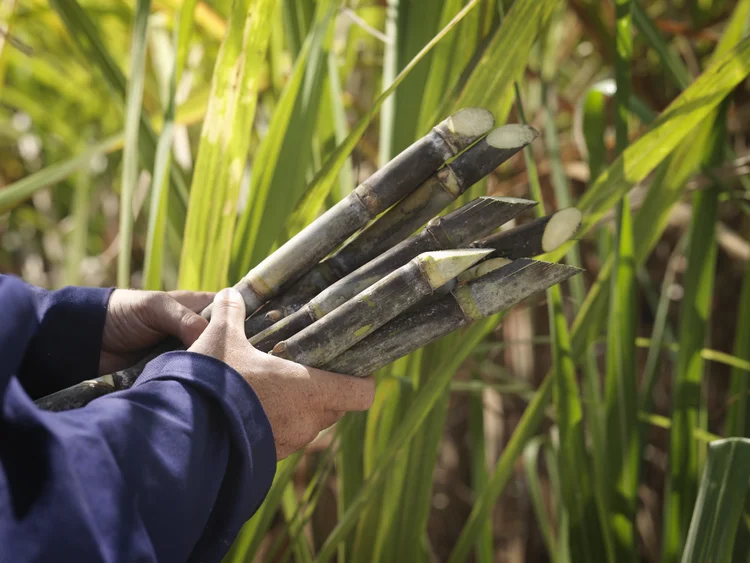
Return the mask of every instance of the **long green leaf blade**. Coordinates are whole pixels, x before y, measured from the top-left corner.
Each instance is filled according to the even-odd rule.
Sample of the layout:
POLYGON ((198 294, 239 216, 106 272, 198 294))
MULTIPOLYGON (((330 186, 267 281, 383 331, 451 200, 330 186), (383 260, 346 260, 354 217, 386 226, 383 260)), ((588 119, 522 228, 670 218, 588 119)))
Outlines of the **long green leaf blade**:
MULTIPOLYGON (((633 559, 636 545, 635 528, 639 462, 635 354, 636 311, 634 245, 631 214, 628 195, 624 195, 617 204, 614 242, 614 271, 608 315, 606 389, 607 447, 606 464, 608 471, 607 479, 612 485, 608 506, 618 562, 633 559)), ((629 102, 631 90, 632 26, 632 0, 616 0, 615 40, 616 108, 615 121, 616 151, 619 156, 627 147, 629 139, 629 102)))
POLYGON ((105 155, 121 148, 123 143, 123 135, 115 135, 97 143, 71 158, 48 166, 4 187, 0 192, 0 215, 8 212, 31 197, 35 192, 59 183, 77 172, 87 169, 93 159, 101 155, 105 155))
POLYGON ((544 411, 552 399, 554 384, 554 378, 547 377, 537 391, 532 401, 526 408, 523 415, 504 450, 487 485, 484 495, 474 503, 472 510, 448 561, 450 563, 459 563, 468 560, 472 548, 481 532, 483 525, 496 501, 510 478, 517 460, 523 453, 526 446, 536 434, 544 417, 544 411))
POLYGON ((263 165, 255 168, 248 202, 240 217, 233 243, 233 277, 238 279, 254 265, 263 259, 283 230, 283 218, 288 216, 300 195, 309 163, 315 130, 313 126, 317 117, 322 90, 327 50, 325 38, 329 31, 335 5, 331 2, 324 2, 318 5, 320 13, 318 19, 304 43, 295 62, 294 70, 281 95, 267 134, 257 152, 256 161, 263 165), (284 192, 285 197, 271 197, 284 192))
POLYGON ((479 4, 479 0, 471 0, 468 4, 406 65, 396 77, 391 85, 381 93, 353 128, 343 143, 339 145, 307 187, 305 195, 298 208, 303 213, 307 216, 313 216, 319 211, 320 207, 328 196, 342 167, 371 122, 381 108, 383 103, 398 87, 420 61, 473 9, 479 4))
POLYGON ((264 62, 275 4, 275 0, 234 0, 226 34, 217 57, 207 115, 203 125, 190 198, 180 265, 179 285, 184 288, 214 290, 226 285, 232 238, 234 231, 240 186, 244 173, 250 138, 249 134, 255 114, 260 76, 264 62))
POLYGON ((172 152, 174 137, 177 86, 186 62, 188 44, 192 32, 193 16, 197 0, 185 0, 176 13, 173 32, 174 51, 162 128, 157 144, 152 181, 152 188, 144 261, 143 288, 157 290, 162 288, 164 250, 166 245, 165 237, 168 219, 169 189, 169 179, 172 160, 172 152))
POLYGON ((731 438, 712 442, 709 446, 707 462, 700 486, 681 561, 685 563, 696 563, 706 561, 722 563, 731 561, 736 532, 744 507, 742 500, 746 496, 748 488, 748 474, 750 470, 750 440, 742 438, 731 438))
POLYGON ((715 187, 703 192, 696 193, 693 198, 694 214, 689 236, 688 267, 685 276, 685 295, 682 302, 680 325, 680 348, 674 382, 672 415, 673 423, 670 438, 670 469, 664 519, 663 560, 667 562, 678 560, 688 529, 692 509, 696 498, 701 459, 698 445, 692 438, 695 429, 701 427, 703 360, 700 353, 704 346, 711 306, 715 272, 716 252, 715 230, 718 199, 718 191, 715 187))
MULTIPOLYGON (((746 371, 738 367, 733 367, 732 372, 728 398, 729 406, 725 430, 725 436, 742 436, 746 437, 750 435, 750 417, 748 417, 748 395, 750 380, 746 371)), ((744 276, 741 294, 738 306, 737 325, 734 347, 734 356, 746 362, 750 362, 750 316, 744 313, 750 310, 750 263, 749 261, 744 276)))
MULTIPOLYGON (((736 86, 750 74, 750 38, 742 40, 734 49, 719 58, 659 116, 646 133, 628 147, 623 153, 599 178, 580 200, 579 208, 586 213, 579 235, 584 235, 597 223, 611 206, 637 183, 641 181, 676 148, 679 143, 688 136, 695 126, 702 122, 736 86)), ((562 255, 568 250, 569 244, 555 252, 554 256, 562 255)))
POLYGON ((133 227, 133 198, 138 176, 138 148, 144 78, 146 47, 146 38, 150 8, 150 0, 137 0, 131 47, 131 69, 126 100, 125 131, 125 142, 123 150, 123 157, 120 208, 119 247, 117 276, 118 287, 129 287, 130 283, 133 227))

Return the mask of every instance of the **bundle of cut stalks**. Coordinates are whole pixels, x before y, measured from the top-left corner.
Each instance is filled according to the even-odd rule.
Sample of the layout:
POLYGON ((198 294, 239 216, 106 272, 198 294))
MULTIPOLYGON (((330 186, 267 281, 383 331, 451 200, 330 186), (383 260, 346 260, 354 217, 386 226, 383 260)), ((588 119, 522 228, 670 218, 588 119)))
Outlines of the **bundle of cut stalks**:
MULTIPOLYGON (((503 310, 576 274, 579 269, 530 259, 559 247, 574 235, 582 219, 579 211, 571 207, 519 227, 496 232, 500 227, 534 205, 534 201, 502 197, 480 197, 444 216, 437 216, 470 187, 533 141, 539 134, 529 126, 507 125, 493 130, 494 120, 489 111, 471 107, 448 117, 249 272, 236 286, 250 313, 245 326, 250 343, 263 351, 307 365, 356 376, 364 376, 463 326, 503 310)), ((170 339, 153 350, 139 365, 92 381, 88 381, 37 401, 41 407, 52 411, 77 408, 102 395, 130 387, 148 362, 161 353, 181 347, 170 339)), ((210 319, 210 306, 202 314, 210 319)))

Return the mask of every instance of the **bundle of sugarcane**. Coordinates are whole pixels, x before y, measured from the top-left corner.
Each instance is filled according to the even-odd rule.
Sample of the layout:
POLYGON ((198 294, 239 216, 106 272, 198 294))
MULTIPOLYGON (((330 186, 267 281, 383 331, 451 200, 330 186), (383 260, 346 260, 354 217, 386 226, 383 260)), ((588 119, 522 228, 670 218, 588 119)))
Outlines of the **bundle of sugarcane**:
MULTIPOLYGON (((480 197, 444 216, 436 216, 468 189, 539 136, 528 126, 508 125, 492 130, 492 114, 480 108, 460 110, 436 126, 429 134, 412 145, 253 269, 235 286, 244 298, 247 310, 246 332, 252 344, 264 351, 308 365, 356 375, 366 374, 474 320, 502 310, 570 276, 578 270, 565 266, 534 261, 529 258, 552 250, 573 236, 580 222, 580 212, 570 208, 523 226, 491 234, 536 203, 518 198, 480 197)), ((149 360, 161 353, 180 348, 176 341, 166 341, 151 352, 139 365, 93 381, 89 381, 36 401, 43 409, 62 410, 79 407, 106 393, 130 387, 149 360)), ((202 314, 210 319, 210 306, 202 314)))

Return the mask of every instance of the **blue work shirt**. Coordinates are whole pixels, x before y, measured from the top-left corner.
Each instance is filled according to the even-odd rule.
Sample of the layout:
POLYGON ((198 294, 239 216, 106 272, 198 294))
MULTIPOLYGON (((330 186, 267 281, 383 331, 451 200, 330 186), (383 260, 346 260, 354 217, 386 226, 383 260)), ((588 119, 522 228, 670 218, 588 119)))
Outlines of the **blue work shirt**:
POLYGON ((133 388, 105 396, 80 409, 58 413, 39 410, 32 400, 97 376, 106 308, 112 289, 70 287, 51 292, 30 286, 16 278, 0 275, 0 561, 141 562, 220 561, 244 523, 256 511, 268 492, 276 469, 276 453, 270 424, 255 393, 236 371, 217 359, 189 352, 168 352, 149 363, 133 388))

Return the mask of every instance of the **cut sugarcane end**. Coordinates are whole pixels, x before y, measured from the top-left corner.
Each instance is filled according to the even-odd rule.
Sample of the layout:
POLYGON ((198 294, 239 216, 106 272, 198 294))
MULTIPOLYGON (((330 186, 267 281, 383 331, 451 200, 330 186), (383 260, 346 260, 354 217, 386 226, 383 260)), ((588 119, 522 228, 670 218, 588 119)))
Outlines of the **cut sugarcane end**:
POLYGON ((495 129, 489 133, 486 139, 488 144, 493 147, 499 149, 516 149, 527 145, 534 141, 540 134, 537 130, 527 125, 517 124, 510 124, 495 129))
POLYGON ((285 359, 291 360, 292 359, 289 355, 287 348, 286 342, 283 341, 276 344, 273 348, 269 354, 278 357, 285 359))
POLYGON ((284 317, 283 313, 279 310, 271 310, 265 314, 265 319, 269 322, 275 323, 279 321, 284 317))
POLYGON ((490 131, 494 125, 494 117, 491 112, 483 108, 464 108, 449 117, 447 120, 450 131, 457 135, 467 137, 478 137, 483 135, 490 131))
POLYGON ((460 249, 458 250, 449 250, 424 253, 418 256, 417 259, 432 288, 436 289, 444 285, 472 266, 492 253, 493 249, 460 249))
POLYGON ((105 375, 98 378, 95 381, 108 385, 114 388, 115 386, 115 382, 113 377, 110 373, 109 375, 105 375))
POLYGON ((546 226, 542 238, 542 250, 546 253, 551 252, 556 249, 569 240, 574 236, 581 224, 582 218, 582 213, 577 208, 571 207, 559 211, 553 214, 546 226))
POLYGON ((505 266, 511 262, 511 260, 504 258, 495 258, 484 261, 460 274, 457 278, 459 282, 464 283, 485 275, 500 268, 505 266))

